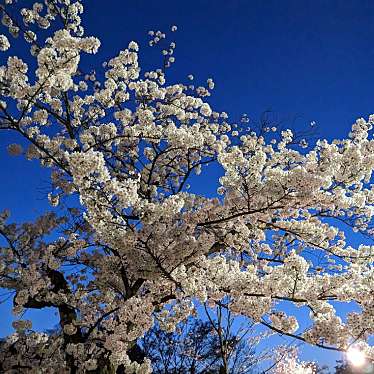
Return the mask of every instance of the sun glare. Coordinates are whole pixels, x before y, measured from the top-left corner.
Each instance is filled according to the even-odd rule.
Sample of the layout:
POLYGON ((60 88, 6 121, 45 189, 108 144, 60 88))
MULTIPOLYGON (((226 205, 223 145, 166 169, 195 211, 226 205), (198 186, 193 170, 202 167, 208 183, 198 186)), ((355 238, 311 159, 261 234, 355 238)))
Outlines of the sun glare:
POLYGON ((356 348, 352 348, 347 351, 347 358, 352 365, 356 367, 360 367, 364 365, 366 361, 365 356, 363 352, 356 348))

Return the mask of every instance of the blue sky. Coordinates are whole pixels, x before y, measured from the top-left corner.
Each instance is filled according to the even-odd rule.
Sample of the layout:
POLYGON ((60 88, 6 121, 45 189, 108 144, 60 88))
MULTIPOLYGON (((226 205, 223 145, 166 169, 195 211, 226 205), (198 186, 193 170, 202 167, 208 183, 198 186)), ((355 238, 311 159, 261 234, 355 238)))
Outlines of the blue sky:
MULTIPOLYGON (((84 22, 87 33, 97 36, 103 41, 100 51, 93 61, 97 65, 123 48, 132 40, 138 41, 141 47, 141 60, 146 69, 160 63, 159 55, 147 46, 147 30, 169 31, 171 25, 177 24, 179 31, 170 35, 177 43, 175 55, 176 63, 170 71, 171 79, 177 81, 184 80, 191 72, 201 84, 211 76, 217 86, 210 101, 214 109, 227 111, 234 120, 238 120, 242 113, 247 113, 252 118, 257 118, 266 110, 272 110, 283 123, 299 129, 308 128, 310 121, 316 121, 320 135, 325 138, 346 137, 353 122, 357 117, 365 117, 372 113, 374 78, 374 2, 357 0, 332 1, 314 0, 293 1, 259 0, 187 0, 138 0, 134 1, 118 0, 87 0, 84 22)), ((2 168, 0 191, 2 197, 1 208, 9 208, 12 212, 12 218, 19 221, 30 219, 43 212, 47 205, 45 199, 48 188, 48 173, 33 162, 27 162, 19 158, 9 158, 5 151, 5 146, 16 140, 13 134, 0 133, 0 156, 2 168)), ((333 363, 339 355, 310 348, 305 348, 302 355, 307 359, 317 358, 321 363, 333 363)), ((50 311, 37 315, 36 326, 42 327, 46 323, 53 326, 55 319, 50 311)), ((0 335, 7 333, 7 322, 11 317, 7 308, 0 305, 0 313, 4 316, 0 325, 0 335)), ((201 188, 202 194, 216 188, 206 177, 201 188)))

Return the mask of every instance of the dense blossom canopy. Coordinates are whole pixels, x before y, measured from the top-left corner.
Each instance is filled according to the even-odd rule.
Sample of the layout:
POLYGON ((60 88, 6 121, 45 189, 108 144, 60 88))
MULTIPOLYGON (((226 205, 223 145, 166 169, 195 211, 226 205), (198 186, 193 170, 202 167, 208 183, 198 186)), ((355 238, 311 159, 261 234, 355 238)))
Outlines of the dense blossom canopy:
POLYGON ((249 129, 247 116, 237 125, 230 123, 226 113, 213 110, 207 101, 214 86, 212 78, 203 86, 195 86, 192 74, 183 84, 167 84, 167 70, 174 62, 175 45, 160 31, 149 32, 151 46, 162 47, 162 66, 152 71, 141 71, 138 58, 139 47, 134 41, 98 69, 84 72, 80 62, 99 50, 98 38, 86 36, 81 23, 82 3, 74 0, 47 0, 23 9, 23 3, 7 0, 1 7, 5 35, 0 35, 0 50, 10 54, 0 71, 0 129, 13 131, 28 141, 26 149, 19 144, 9 145, 9 153, 40 160, 41 165, 51 169, 50 204, 58 209, 39 218, 36 222, 17 225, 8 223, 8 213, 3 211, 0 221, 0 232, 5 242, 0 252, 0 287, 14 292, 14 312, 20 319, 14 323, 15 332, 2 343, 0 351, 0 371, 19 369, 52 372, 86 372, 109 366, 120 367, 127 373, 148 373, 152 369, 149 361, 138 362, 131 360, 131 348, 157 319, 166 331, 173 331, 177 323, 195 312, 196 303, 219 304, 224 297, 230 298, 232 311, 268 328, 318 346, 344 351, 353 343, 374 359, 374 349, 366 343, 374 329, 374 246, 365 245, 352 248, 346 240, 346 229, 368 237, 373 236, 374 192, 370 182, 374 166, 374 142, 371 135, 374 119, 357 119, 347 139, 331 141, 320 140, 312 147, 288 130, 264 127, 258 132, 249 129), (31 322, 21 318, 25 309, 47 307, 58 309, 61 330, 49 335, 33 331, 31 322), (199 174, 210 167, 223 169, 216 197, 189 192, 189 184, 199 184, 199 174), (286 313, 285 302, 309 310, 310 324, 306 330, 300 329, 297 318, 286 313), (357 311, 348 313, 343 320, 337 313, 335 301, 358 304, 357 311), (27 62, 13 54, 13 43, 31 49, 27 62))

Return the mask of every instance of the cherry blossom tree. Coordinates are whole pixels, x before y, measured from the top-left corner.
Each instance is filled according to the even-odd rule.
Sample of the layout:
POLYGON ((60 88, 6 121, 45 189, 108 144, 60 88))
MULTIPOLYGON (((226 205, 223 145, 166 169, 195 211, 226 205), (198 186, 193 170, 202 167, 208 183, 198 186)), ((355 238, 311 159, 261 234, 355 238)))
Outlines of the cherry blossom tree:
POLYGON ((225 112, 213 110, 208 101, 215 84, 211 78, 202 86, 193 84, 193 75, 180 84, 167 84, 168 69, 175 63, 175 45, 162 31, 149 31, 150 45, 162 49, 162 63, 152 71, 140 70, 138 43, 132 42, 99 68, 92 56, 100 47, 99 39, 87 35, 81 24, 83 4, 75 0, 47 0, 24 7, 25 3, 3 0, 1 7, 4 34, 0 38, 0 48, 7 61, 0 68, 0 129, 14 133, 16 143, 8 145, 11 154, 39 160, 42 167, 49 168, 51 177, 50 202, 53 209, 32 223, 16 224, 8 222, 8 211, 1 214, 0 232, 4 241, 0 254, 0 287, 13 293, 13 313, 20 317, 14 324, 15 332, 1 345, 0 372, 105 372, 110 366, 127 373, 150 373, 151 363, 146 359, 138 363, 132 349, 157 318, 168 332, 194 312, 197 301, 218 306, 226 295, 232 300, 231 311, 273 331, 326 349, 344 351, 354 344, 372 359, 374 350, 367 342, 374 329, 374 247, 370 245, 350 246, 345 234, 351 230, 361 237, 371 238, 374 195, 371 179, 374 166, 374 144, 371 133, 374 116, 356 121, 346 139, 332 141, 318 140, 313 146, 298 140, 291 130, 266 127, 260 132, 250 130, 247 116, 238 124, 232 123, 225 112), (60 332, 51 335, 34 331, 31 322, 22 318, 25 309, 41 309, 54 307, 59 315, 60 332), (199 194, 199 173, 221 167, 222 174, 216 196, 199 194), (301 330, 297 317, 287 312, 287 302, 309 312, 309 327, 301 330), (355 303, 359 308, 341 318, 338 304, 355 303), (25 52, 14 57, 14 47, 25 52), (93 66, 87 72, 82 66, 93 66))

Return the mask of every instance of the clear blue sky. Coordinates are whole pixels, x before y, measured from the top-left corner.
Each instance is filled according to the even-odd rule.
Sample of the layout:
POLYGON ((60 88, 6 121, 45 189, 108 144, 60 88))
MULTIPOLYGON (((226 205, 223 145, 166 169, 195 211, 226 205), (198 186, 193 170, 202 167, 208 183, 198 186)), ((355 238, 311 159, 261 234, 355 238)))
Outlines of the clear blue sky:
MULTIPOLYGON (((170 35, 177 42, 176 63, 171 71, 172 79, 181 80, 191 73, 202 82, 211 77, 215 80, 216 88, 210 101, 217 110, 226 110, 236 121, 242 112, 256 118, 265 110, 271 109, 282 119, 297 128, 306 128, 312 120, 317 122, 321 136, 329 139, 346 136, 353 121, 358 117, 370 115, 373 110, 374 66, 374 2, 356 0, 332 1, 312 0, 273 1, 255 0, 187 0, 132 0, 92 0, 87 1, 84 23, 87 33, 97 36, 102 40, 102 48, 94 60, 99 66, 103 59, 113 56, 119 49, 126 47, 130 40, 137 40, 141 46, 141 60, 147 68, 159 62, 158 55, 147 46, 147 30, 168 31, 173 24, 178 25, 178 32, 170 35)), ((13 134, 0 133, 0 155, 2 168, 0 188, 1 208, 10 208, 14 219, 21 221, 34 217, 46 207, 45 197, 48 190, 48 174, 36 164, 15 158, 10 159, 4 150, 5 146, 15 140, 13 134)), ((322 353, 314 349, 304 349, 304 357, 310 359, 317 358, 322 362, 333 363, 338 356, 330 352, 322 353)), ((8 333, 7 324, 11 317, 7 308, 0 305, 0 336, 8 333)), ((51 312, 37 314, 35 326, 42 328, 47 322, 50 327, 55 321, 51 312)), ((205 192, 207 187, 202 186, 200 191, 205 192)))

